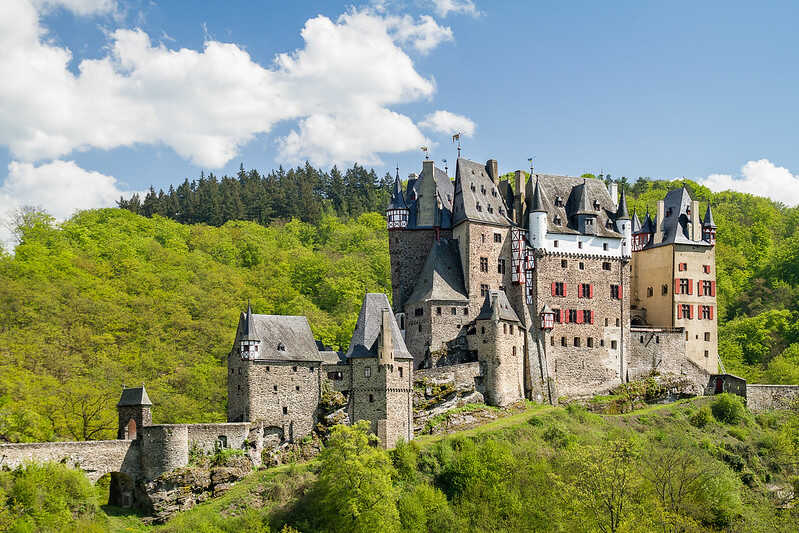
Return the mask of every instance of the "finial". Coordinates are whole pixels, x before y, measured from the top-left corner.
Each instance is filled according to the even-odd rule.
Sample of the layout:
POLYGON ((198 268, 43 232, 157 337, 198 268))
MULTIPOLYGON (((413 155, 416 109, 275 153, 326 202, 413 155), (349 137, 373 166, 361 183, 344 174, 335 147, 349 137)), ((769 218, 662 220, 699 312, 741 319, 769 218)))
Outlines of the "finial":
POLYGON ((534 156, 532 156, 528 158, 528 161, 530 165, 530 172, 531 178, 533 175, 533 171, 534 167, 533 163, 534 159, 534 156))
POLYGON ((444 165, 445 170, 445 174, 448 173, 447 160, 448 159, 442 159, 442 161, 444 165))
POLYGON ((420 149, 424 152, 425 156, 425 159, 429 159, 429 150, 427 146, 421 146, 420 149))
POLYGON ((456 132, 452 137, 452 142, 456 142, 457 140, 458 146, 457 144, 458 158, 462 157, 461 156, 461 146, 460 142, 461 132, 456 132))

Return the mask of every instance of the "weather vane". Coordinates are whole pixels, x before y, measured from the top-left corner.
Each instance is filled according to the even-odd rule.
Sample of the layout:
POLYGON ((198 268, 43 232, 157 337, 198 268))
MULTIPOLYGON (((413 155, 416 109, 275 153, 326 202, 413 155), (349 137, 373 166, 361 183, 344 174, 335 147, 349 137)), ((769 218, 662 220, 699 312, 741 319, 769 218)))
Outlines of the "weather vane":
POLYGON ((453 143, 457 141, 458 145, 457 146, 458 154, 458 158, 462 157, 461 156, 461 147, 460 140, 461 134, 462 133, 458 132, 452 136, 452 141, 453 143))
POLYGON ((533 164, 534 156, 532 156, 528 158, 528 161, 530 165, 530 175, 532 178, 534 165, 533 164))
POLYGON ((425 156, 425 159, 429 159, 429 150, 427 146, 421 146, 420 149, 424 152, 425 156))
POLYGON ((447 159, 442 159, 442 163, 444 164, 445 169, 445 173, 449 172, 448 171, 447 163, 447 159))

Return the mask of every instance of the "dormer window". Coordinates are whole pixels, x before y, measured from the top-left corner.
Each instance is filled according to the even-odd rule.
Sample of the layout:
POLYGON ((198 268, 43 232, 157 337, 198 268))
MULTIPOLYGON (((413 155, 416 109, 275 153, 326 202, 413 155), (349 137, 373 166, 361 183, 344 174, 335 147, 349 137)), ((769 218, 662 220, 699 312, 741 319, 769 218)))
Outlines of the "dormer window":
POLYGON ((557 215, 553 218, 553 223, 556 225, 561 225, 561 217, 557 215))
POLYGON ((470 187, 470 188, 473 193, 476 189, 476 188, 473 182, 472 184, 471 182, 470 187))
POLYGON ((488 211, 489 213, 493 213, 493 207, 490 205, 488 205, 488 211))
POLYGON ((277 346, 277 350, 280 351, 286 351, 286 348, 284 344, 285 343, 279 342, 277 346))
POLYGON ((600 208, 600 204, 598 200, 594 200, 593 205, 594 210, 599 210, 600 208))
POLYGON ((691 209, 689 205, 686 210, 686 214, 690 216, 691 214, 691 209))
POLYGON ((667 208, 666 212, 665 213, 665 217, 667 217, 671 216, 672 212, 672 208, 667 208))
POLYGON ((501 206, 499 209, 499 211, 500 215, 504 215, 505 213, 504 214, 504 210, 501 206))
POLYGON ((497 195, 496 190, 492 189, 491 193, 493 197, 496 197, 497 195))
POLYGON ((555 206, 558 207, 563 207, 563 198, 559 196, 556 196, 555 199, 555 206))
POLYGON ((478 202, 476 205, 476 209, 478 212, 482 212, 482 207, 480 203, 478 202))
POLYGON ((481 184, 481 192, 484 196, 486 194, 486 190, 484 185, 483 187, 481 184))

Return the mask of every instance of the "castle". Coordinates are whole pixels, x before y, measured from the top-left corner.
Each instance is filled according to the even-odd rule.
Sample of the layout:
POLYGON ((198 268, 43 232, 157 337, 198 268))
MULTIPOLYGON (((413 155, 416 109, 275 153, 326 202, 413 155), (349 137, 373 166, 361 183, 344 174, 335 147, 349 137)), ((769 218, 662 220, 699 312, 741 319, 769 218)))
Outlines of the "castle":
POLYGON ((660 201, 654 220, 648 213, 643 223, 629 212, 624 191, 598 180, 532 173, 527 182, 523 171, 516 171, 513 181, 500 179, 496 160, 479 163, 458 157, 454 181, 431 160, 423 161, 421 175, 411 175, 404 192, 398 171, 387 213, 394 312, 416 369, 480 361, 480 384, 488 402, 502 406, 526 397, 555 403, 559 397, 589 396, 657 370, 686 376, 701 387, 718 365, 714 251, 716 227, 708 204, 704 218, 685 188, 671 191, 660 201))

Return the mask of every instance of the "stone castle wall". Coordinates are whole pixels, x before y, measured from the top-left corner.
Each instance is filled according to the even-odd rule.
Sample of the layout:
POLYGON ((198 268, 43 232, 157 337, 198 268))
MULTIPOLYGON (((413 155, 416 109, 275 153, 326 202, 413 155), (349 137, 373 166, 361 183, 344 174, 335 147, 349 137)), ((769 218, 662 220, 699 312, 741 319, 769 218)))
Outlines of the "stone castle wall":
POLYGON ((477 325, 481 339, 478 351, 478 357, 483 373, 483 380, 484 395, 487 402, 492 405, 505 406, 523 398, 523 376, 524 330, 513 323, 504 321, 478 320, 477 325))
MULTIPOLYGON (((413 291, 417 280, 424 266, 427 257, 435 240, 435 229, 425 229, 423 230, 393 230, 389 232, 389 246, 392 283, 392 302, 395 312, 402 312, 402 306, 413 291)), ((448 230, 443 230, 439 233, 441 238, 451 238, 452 232, 448 230)))
POLYGON ((746 384, 746 395, 747 407, 753 411, 760 411, 772 409, 786 409, 791 407, 795 402, 799 402, 799 385, 777 385, 755 384, 746 384))
POLYGON ((465 363, 420 370, 414 371, 414 379, 418 381, 427 379, 429 380, 453 382, 457 388, 471 388, 483 393, 482 374, 480 362, 475 362, 465 363))
POLYGON ((13 444, 0 444, 0 468, 7 467, 12 469, 23 465, 27 462, 65 462, 69 465, 83 470, 92 482, 96 482, 102 475, 112 472, 123 472, 133 477, 140 475, 139 460, 139 448, 135 441, 125 440, 107 440, 105 441, 56 442, 25 443, 13 444))

